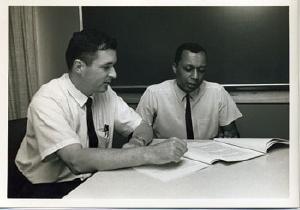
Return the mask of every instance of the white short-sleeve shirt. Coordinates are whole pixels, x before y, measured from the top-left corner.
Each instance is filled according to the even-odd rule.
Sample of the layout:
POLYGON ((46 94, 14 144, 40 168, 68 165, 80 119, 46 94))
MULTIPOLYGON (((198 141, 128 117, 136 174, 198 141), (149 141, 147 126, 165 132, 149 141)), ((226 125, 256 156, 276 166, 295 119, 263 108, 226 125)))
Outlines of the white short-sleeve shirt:
MULTIPOLYGON (((68 74, 64 74, 60 78, 55 79, 44 85, 40 89, 34 96, 29 106, 27 117, 28 118, 26 134, 18 151, 15 162, 20 171, 33 183, 44 183, 68 181, 78 178, 84 179, 91 174, 74 175, 64 163, 59 158, 55 152, 60 149, 68 145, 77 143, 81 144, 84 148, 88 147, 88 140, 86 118, 86 105, 87 97, 76 88, 71 81, 68 74)), ((93 109, 93 119, 99 142, 98 147, 105 148, 109 148, 112 146, 113 132, 115 129, 124 135, 129 135, 140 124, 141 120, 140 116, 132 109, 109 87, 107 91, 103 93, 96 93, 92 96, 93 100, 92 111, 93 109), (106 131, 103 127, 106 126, 106 131)))
MULTIPOLYGON (((156 138, 166 138, 175 137, 183 139, 187 139, 186 130, 185 119, 186 93, 179 88, 175 80, 168 80, 159 84, 149 86, 141 98, 136 110, 140 114, 142 118, 152 126, 154 130, 154 134, 156 138)), ((204 81, 199 88, 190 94, 191 100, 190 99, 194 135, 195 139, 210 139, 217 136, 219 126, 225 126, 242 116, 235 103, 225 89, 220 84, 204 81)))

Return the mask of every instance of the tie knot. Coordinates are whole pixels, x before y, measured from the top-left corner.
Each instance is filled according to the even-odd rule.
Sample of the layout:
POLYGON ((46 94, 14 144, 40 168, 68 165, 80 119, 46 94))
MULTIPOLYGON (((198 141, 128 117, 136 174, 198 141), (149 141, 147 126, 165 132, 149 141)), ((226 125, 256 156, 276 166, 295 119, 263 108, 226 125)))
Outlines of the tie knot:
POLYGON ((189 100, 191 98, 190 94, 186 94, 185 98, 186 96, 186 100, 189 100))
POLYGON ((91 106, 93 102, 93 99, 90 97, 89 96, 86 102, 86 106, 88 107, 92 107, 91 106))

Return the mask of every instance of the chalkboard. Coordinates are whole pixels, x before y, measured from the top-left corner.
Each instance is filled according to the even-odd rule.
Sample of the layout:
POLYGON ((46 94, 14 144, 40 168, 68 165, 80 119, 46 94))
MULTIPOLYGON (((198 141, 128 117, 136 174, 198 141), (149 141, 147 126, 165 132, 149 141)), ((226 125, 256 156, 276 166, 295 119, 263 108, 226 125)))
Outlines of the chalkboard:
POLYGON ((175 77, 171 67, 176 49, 182 42, 197 42, 208 51, 208 68, 205 80, 226 84, 262 84, 289 83, 289 8, 285 6, 260 6, 242 7, 238 6, 216 7, 184 7, 180 6, 168 7, 141 7, 82 7, 83 28, 97 28, 118 39, 118 62, 116 66, 118 77, 112 85, 130 86, 135 85, 148 85, 161 82, 175 77))

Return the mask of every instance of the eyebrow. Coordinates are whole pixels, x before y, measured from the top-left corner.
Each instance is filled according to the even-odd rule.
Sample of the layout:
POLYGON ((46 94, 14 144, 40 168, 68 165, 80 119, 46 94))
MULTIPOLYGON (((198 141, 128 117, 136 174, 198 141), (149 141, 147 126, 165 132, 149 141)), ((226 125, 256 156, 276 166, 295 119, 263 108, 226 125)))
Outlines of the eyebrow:
POLYGON ((198 67, 194 66, 196 65, 190 64, 186 64, 183 66, 191 66, 197 68, 206 67, 207 65, 208 64, 202 65, 201 65, 198 67))
POLYGON ((105 63, 100 66, 113 65, 117 63, 115 62, 107 62, 109 63, 105 63))

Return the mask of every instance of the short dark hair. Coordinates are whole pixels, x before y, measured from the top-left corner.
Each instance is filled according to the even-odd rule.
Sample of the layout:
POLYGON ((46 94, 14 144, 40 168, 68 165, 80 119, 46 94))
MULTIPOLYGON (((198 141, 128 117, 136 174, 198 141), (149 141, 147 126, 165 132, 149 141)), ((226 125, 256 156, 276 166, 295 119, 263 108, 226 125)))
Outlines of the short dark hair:
POLYGON ((85 29, 83 30, 78 32, 74 32, 72 37, 69 42, 65 55, 66 62, 68 67, 69 71, 71 70, 75 59, 79 59, 83 61, 88 65, 90 65, 94 59, 97 51, 100 50, 112 49, 116 50, 117 46, 117 42, 116 39, 110 37, 106 34, 104 32, 98 31, 94 29, 85 29))
POLYGON ((193 53, 204 52, 207 57, 207 51, 201 46, 197 43, 186 42, 188 43, 184 43, 179 46, 176 51, 174 61, 176 65, 177 65, 181 58, 182 54, 183 51, 186 50, 193 52, 193 53))

